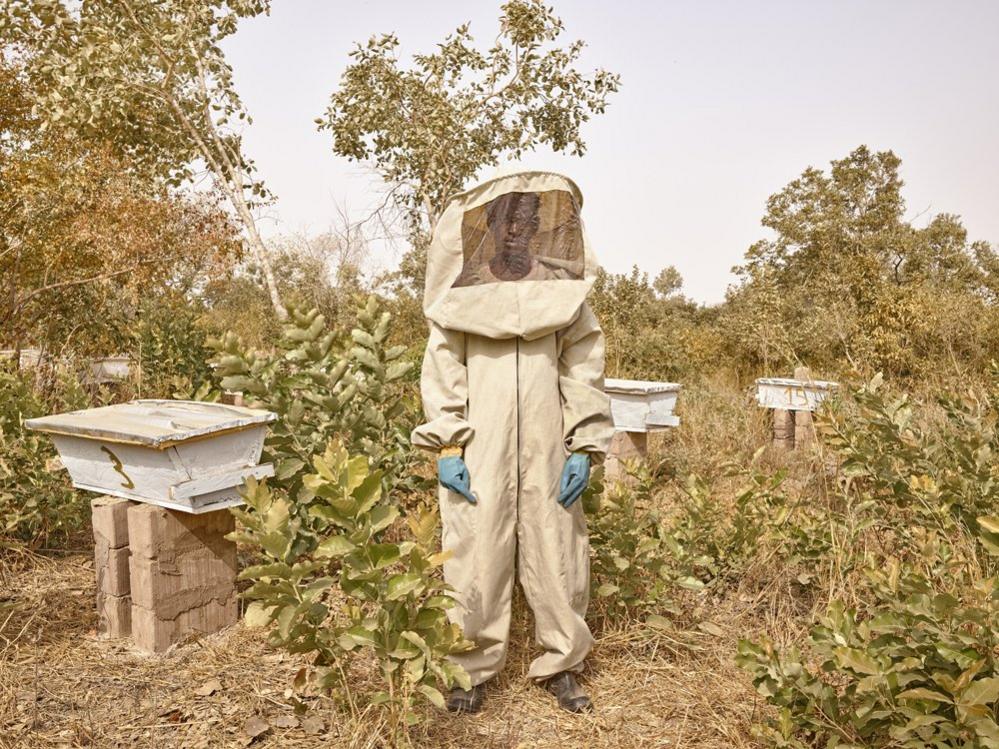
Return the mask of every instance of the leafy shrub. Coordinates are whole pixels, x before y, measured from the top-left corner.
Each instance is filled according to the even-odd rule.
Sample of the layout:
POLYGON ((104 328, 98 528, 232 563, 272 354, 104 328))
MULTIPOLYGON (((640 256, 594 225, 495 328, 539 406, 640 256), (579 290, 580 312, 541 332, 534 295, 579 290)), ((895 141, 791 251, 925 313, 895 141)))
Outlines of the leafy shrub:
MULTIPOLYGON (((0 367, 0 545, 27 543, 33 545, 41 544, 53 536, 64 535, 81 525, 88 505, 82 494, 74 491, 65 472, 58 469, 57 456, 49 437, 25 428, 23 422, 27 419, 44 415, 50 410, 36 392, 32 375, 26 372, 9 372, 0 367)), ((84 395, 77 382, 63 379, 57 403, 62 411, 82 407, 84 395)))
POLYGON ((944 418, 932 419, 926 408, 920 408, 906 395, 894 396, 886 392, 880 374, 854 392, 855 407, 841 413, 823 429, 827 443, 839 454, 843 475, 853 481, 849 491, 860 493, 881 504, 891 505, 920 525, 947 531, 958 525, 972 530, 979 516, 992 514, 999 505, 999 465, 995 462, 999 451, 999 433, 996 422, 999 411, 999 375, 997 371, 992 388, 978 395, 945 393, 937 399, 944 418))
POLYGON ((196 390, 206 384, 213 384, 213 374, 208 362, 211 353, 207 345, 207 336, 199 325, 195 311, 182 300, 173 300, 168 303, 149 302, 144 305, 133 333, 133 346, 139 365, 142 397, 168 397, 175 389, 196 390))
POLYGON ((587 511, 591 561, 591 580, 598 601, 606 618, 625 616, 632 613, 647 614, 672 609, 667 597, 669 584, 665 574, 667 561, 664 555, 659 515, 651 503, 654 484, 650 473, 645 466, 632 466, 634 485, 619 482, 603 497, 602 473, 595 471, 582 500, 587 511))
POLYGON ((630 481, 617 483, 599 503, 591 501, 588 507, 591 550, 591 571, 598 599, 603 599, 608 616, 640 612, 647 614, 676 611, 670 597, 678 588, 698 592, 713 587, 743 570, 756 556, 763 536, 782 537, 777 531, 787 518, 787 500, 780 488, 784 480, 783 471, 771 477, 752 471, 745 472, 746 484, 733 502, 723 501, 707 482, 695 475, 689 477, 679 500, 669 512, 659 511, 655 493, 657 485, 648 465, 636 464, 629 467, 630 481))
POLYGON ((247 615, 270 624, 270 641, 290 651, 313 653, 313 671, 301 680, 325 689, 354 690, 358 681, 351 681, 351 662, 358 650, 375 656, 385 688, 369 696, 372 704, 388 707, 396 725, 418 721, 412 705, 418 696, 442 708, 445 701, 436 684, 470 686, 467 673, 444 657, 467 646, 458 627, 447 622, 446 610, 455 604, 435 571, 447 554, 431 552, 436 542, 436 515, 425 511, 406 518, 412 540, 397 542, 387 540, 401 513, 382 490, 383 478, 364 455, 351 457, 340 443, 331 443, 323 455, 313 458, 314 472, 303 475, 302 486, 293 501, 285 491, 272 491, 266 484, 251 482, 245 494, 250 510, 233 510, 244 529, 235 538, 260 550, 266 561, 243 570, 241 578, 255 581, 245 595, 256 602, 247 615), (294 512, 293 502, 305 511, 294 512))
POLYGON ((811 670, 796 647, 780 654, 767 639, 760 643, 740 642, 737 663, 752 673, 757 690, 779 709, 779 718, 761 731, 778 746, 879 747, 999 747, 999 724, 995 721, 999 704, 999 673, 997 659, 999 616, 999 586, 994 578, 976 579, 957 573, 944 591, 926 574, 894 564, 885 571, 871 570, 871 595, 879 604, 863 615, 836 600, 808 638, 809 659, 819 663, 811 670))
POLYGON ((999 622, 999 587, 996 558, 999 553, 999 517, 995 517, 998 472, 995 463, 997 404, 996 389, 960 397, 946 393, 938 399, 939 411, 887 393, 879 377, 854 392, 853 403, 835 413, 822 430, 841 461, 840 505, 853 507, 855 538, 839 552, 862 574, 856 606, 836 599, 811 632, 803 652, 794 646, 779 652, 768 639, 740 642, 738 663, 753 675, 756 687, 779 711, 779 717, 759 730, 778 746, 999 747, 999 678, 995 632, 999 622))
POLYGON ((280 415, 265 443, 264 458, 275 463, 276 477, 265 483, 249 482, 246 493, 247 507, 233 511, 242 525, 235 537, 261 555, 263 561, 244 570, 241 578, 254 581, 245 595, 252 600, 247 619, 269 627, 271 642, 292 652, 312 654, 310 669, 295 683, 351 694, 365 681, 355 677, 359 665, 372 658, 378 663, 383 688, 367 695, 371 704, 387 708, 395 732, 416 721, 415 702, 421 698, 443 708, 444 698, 436 686, 469 685, 467 674, 444 657, 466 646, 459 629, 447 622, 447 609, 455 604, 436 571, 446 557, 431 550, 436 544, 437 516, 418 507, 403 518, 396 494, 423 486, 410 469, 414 458, 408 437, 417 409, 400 387, 413 365, 403 358, 406 346, 387 346, 392 319, 373 296, 358 314, 358 324, 347 339, 329 328, 318 310, 304 312, 289 306, 289 318, 275 352, 248 351, 232 333, 210 343, 217 351, 215 366, 225 388, 242 391, 249 405, 276 411, 280 415))
POLYGON ((405 346, 386 347, 391 321, 388 312, 380 312, 377 298, 371 297, 358 316, 359 326, 351 332, 354 345, 347 351, 337 332, 329 329, 323 316, 315 309, 305 312, 289 306, 289 318, 274 352, 261 352, 246 348, 232 332, 208 342, 216 352, 214 363, 224 388, 243 392, 248 405, 275 411, 279 417, 265 442, 264 459, 276 464, 275 484, 287 489, 292 498, 301 490, 302 469, 334 439, 343 439, 352 453, 365 453, 383 472, 383 476, 411 487, 417 484, 404 469, 413 458, 408 442, 409 430, 417 408, 397 387, 412 370, 412 363, 403 359, 405 346))

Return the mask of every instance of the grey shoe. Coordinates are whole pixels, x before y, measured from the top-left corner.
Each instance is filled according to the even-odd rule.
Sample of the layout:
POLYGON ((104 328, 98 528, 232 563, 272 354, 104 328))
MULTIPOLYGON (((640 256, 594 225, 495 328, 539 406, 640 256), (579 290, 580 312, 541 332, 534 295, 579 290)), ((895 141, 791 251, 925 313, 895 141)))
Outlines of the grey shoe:
POLYGON ((449 712, 473 714, 478 712, 482 709, 485 693, 485 684, 478 684, 473 686, 471 690, 465 690, 458 687, 452 688, 448 696, 446 703, 446 708, 449 712))
POLYGON ((548 679, 544 684, 545 689, 556 696, 560 707, 568 712, 577 713, 592 710, 593 706, 589 697, 579 685, 573 672, 564 671, 548 679))

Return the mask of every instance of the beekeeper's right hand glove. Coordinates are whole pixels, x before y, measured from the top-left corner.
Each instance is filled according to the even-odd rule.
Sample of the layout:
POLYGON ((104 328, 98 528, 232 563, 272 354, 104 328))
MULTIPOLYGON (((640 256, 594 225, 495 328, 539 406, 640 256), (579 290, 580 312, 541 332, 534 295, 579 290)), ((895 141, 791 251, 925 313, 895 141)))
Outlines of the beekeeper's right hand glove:
POLYGON ((449 490, 459 493, 471 504, 476 504, 477 500, 470 490, 470 477, 467 467, 460 454, 449 453, 449 449, 444 449, 438 461, 438 475, 440 484, 449 490))

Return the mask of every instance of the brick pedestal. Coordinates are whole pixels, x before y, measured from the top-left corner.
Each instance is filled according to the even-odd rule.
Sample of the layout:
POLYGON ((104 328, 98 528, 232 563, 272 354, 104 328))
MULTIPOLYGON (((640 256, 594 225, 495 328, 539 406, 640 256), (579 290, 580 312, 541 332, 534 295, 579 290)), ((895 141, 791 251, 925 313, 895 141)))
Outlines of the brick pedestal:
POLYGON ((98 634, 112 638, 129 637, 131 629, 131 609, 129 559, 127 512, 131 502, 116 497, 102 496, 91 501, 92 521, 95 544, 96 597, 98 617, 98 634))
POLYGON ((815 437, 813 417, 812 413, 808 411, 796 411, 794 417, 794 437, 795 445, 801 447, 809 444, 813 442, 815 437))
POLYGON ((773 417, 773 441, 775 446, 784 449, 789 450, 794 447, 795 435, 795 417, 793 411, 782 409, 775 409, 772 411, 773 417))
POLYGON ((616 431, 607 454, 605 465, 605 480, 622 480, 628 477, 621 462, 635 460, 644 460, 647 455, 647 432, 636 432, 616 431))
POLYGON ((150 652, 161 652, 193 634, 210 634, 237 622, 238 612, 235 584, 237 569, 235 544, 223 537, 235 529, 233 516, 226 510, 196 515, 183 513, 148 504, 136 504, 128 509, 132 635, 135 645, 150 652))
POLYGON ((224 539, 235 527, 234 517, 226 510, 196 515, 105 496, 92 501, 92 519, 95 542, 95 566, 97 585, 98 632, 103 636, 116 638, 131 637, 136 647, 157 654, 195 634, 211 634, 235 623, 239 617, 235 584, 237 568, 235 543, 224 539))

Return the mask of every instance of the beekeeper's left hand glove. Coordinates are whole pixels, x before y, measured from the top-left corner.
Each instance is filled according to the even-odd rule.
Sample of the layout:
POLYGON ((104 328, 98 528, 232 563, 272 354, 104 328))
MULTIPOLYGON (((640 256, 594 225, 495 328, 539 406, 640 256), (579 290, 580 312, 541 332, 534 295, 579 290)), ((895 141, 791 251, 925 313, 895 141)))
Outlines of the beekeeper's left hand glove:
POLYGON ((557 501, 567 509, 582 495, 588 485, 590 474, 590 458, 586 453, 575 452, 570 455, 565 464, 560 481, 560 493, 557 501))
POLYGON ((441 456, 438 461, 438 475, 440 484, 451 491, 461 494, 470 504, 476 504, 477 500, 471 490, 469 471, 460 454, 460 448, 446 448, 441 451, 441 456))

